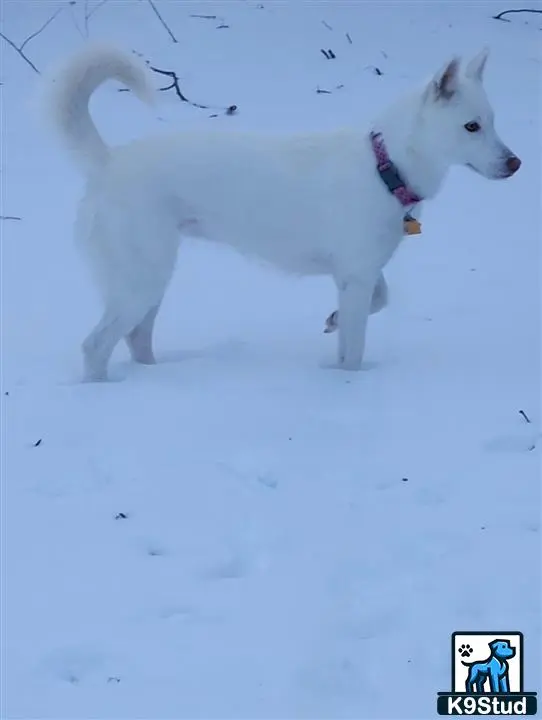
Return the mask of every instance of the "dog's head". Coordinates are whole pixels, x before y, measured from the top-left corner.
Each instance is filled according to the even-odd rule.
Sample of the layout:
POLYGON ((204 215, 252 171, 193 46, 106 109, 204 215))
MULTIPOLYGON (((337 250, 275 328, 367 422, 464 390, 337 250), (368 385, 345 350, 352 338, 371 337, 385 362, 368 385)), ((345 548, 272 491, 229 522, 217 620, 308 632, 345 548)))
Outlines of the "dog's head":
POLYGON ((424 92, 419 121, 423 124, 424 134, 430 136, 432 151, 442 154, 442 159, 449 165, 465 165, 488 179, 508 178, 520 168, 521 161, 500 139, 494 127, 494 114, 483 85, 483 76, 489 50, 484 49, 461 69, 459 59, 453 59, 433 77, 424 92))
POLYGON ((490 643, 490 646, 493 656, 497 658, 502 660, 511 658, 515 656, 515 648, 511 647, 508 640, 497 639, 490 643))

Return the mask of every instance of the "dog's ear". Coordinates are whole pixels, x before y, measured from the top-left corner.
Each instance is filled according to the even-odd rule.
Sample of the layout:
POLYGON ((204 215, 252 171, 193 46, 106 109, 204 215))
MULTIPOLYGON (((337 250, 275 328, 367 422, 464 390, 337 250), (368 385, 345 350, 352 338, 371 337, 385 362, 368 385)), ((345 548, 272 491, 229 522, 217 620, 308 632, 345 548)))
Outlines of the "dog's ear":
POLYGON ((433 98, 437 100, 450 100, 458 89, 458 84, 459 68, 460 64, 459 59, 455 57, 447 63, 445 67, 438 72, 431 81, 429 89, 433 98))
POLYGON ((482 81, 485 67, 489 54, 489 49, 486 45, 474 58, 473 57, 467 65, 465 71, 465 77, 482 81))

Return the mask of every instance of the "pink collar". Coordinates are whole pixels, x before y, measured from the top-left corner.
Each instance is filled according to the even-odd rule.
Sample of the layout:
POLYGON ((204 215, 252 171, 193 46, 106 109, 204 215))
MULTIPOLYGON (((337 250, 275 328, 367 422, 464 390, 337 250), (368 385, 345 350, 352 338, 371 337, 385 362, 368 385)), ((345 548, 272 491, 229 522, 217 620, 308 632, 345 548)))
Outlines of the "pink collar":
POLYGON ((381 132, 371 132, 371 141, 373 150, 377 163, 377 169, 380 176, 384 183, 392 194, 397 198, 403 207, 412 206, 422 201, 422 198, 409 188, 401 177, 397 168, 390 159, 381 132))

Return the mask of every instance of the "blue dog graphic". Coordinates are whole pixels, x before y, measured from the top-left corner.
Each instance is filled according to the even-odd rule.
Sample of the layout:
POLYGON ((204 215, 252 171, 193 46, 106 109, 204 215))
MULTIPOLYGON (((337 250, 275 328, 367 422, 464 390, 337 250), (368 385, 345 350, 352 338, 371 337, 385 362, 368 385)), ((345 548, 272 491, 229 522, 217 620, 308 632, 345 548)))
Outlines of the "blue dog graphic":
POLYGON ((469 668, 468 677, 465 683, 466 692, 479 694, 484 692, 484 687, 485 683, 489 678, 490 688, 489 692, 496 693, 506 693, 510 692, 508 678, 509 668, 507 660, 514 657, 516 652, 515 648, 511 647, 508 640, 496 639, 489 644, 491 653, 488 659, 484 661, 476 661, 471 663, 461 660, 462 664, 469 668))

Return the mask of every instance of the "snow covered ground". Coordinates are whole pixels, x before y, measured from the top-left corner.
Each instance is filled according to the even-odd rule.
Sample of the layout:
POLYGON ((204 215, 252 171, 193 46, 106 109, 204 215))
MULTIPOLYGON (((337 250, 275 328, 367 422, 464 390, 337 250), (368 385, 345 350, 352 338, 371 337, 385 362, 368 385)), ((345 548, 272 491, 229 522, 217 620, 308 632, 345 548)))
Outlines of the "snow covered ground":
POLYGON ((511 181, 491 183, 461 168, 453 172, 441 196, 424 210, 424 234, 406 241, 386 271, 393 299, 388 310, 371 319, 366 372, 351 374, 322 369, 322 363, 334 357, 336 336, 322 334, 324 318, 336 307, 332 280, 287 278, 214 246, 186 245, 156 328, 157 367, 133 367, 121 347, 111 368, 123 383, 80 385, 80 342, 99 314, 96 297, 71 241, 71 224, 83 181, 41 121, 33 101, 38 74, 2 39, 2 213, 21 220, 2 219, 2 621, 4 633, 3 717, 71 719, 435 718, 437 692, 450 689, 450 634, 455 630, 521 630, 525 635, 525 690, 541 690, 540 454, 541 15, 517 14, 497 22, 491 15, 519 5, 512 0, 409 2, 154 1, 179 43, 174 43, 146 0, 71 2, 4 0, 1 31, 18 45, 61 7, 61 13, 23 50, 40 71, 80 45, 87 34, 140 52, 159 68, 176 70, 185 96, 212 109, 198 109, 163 91, 153 113, 111 84, 99 91, 92 108, 100 129, 112 144, 165 128, 216 125, 287 130, 325 128, 368 120, 385 102, 435 70, 455 52, 472 55, 486 42, 492 47, 486 82, 502 137, 523 160, 522 170, 511 181), (231 117, 223 111, 233 103, 240 109, 231 117))

